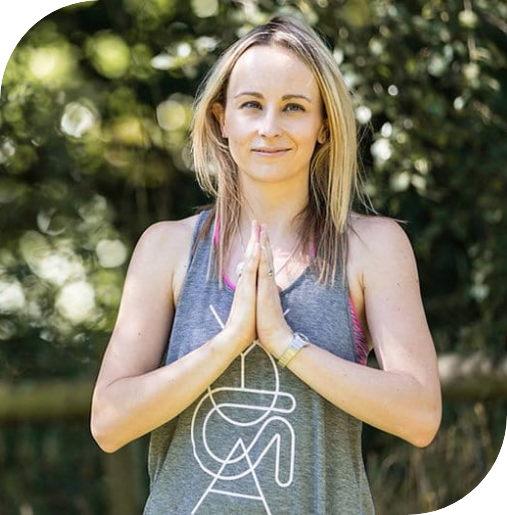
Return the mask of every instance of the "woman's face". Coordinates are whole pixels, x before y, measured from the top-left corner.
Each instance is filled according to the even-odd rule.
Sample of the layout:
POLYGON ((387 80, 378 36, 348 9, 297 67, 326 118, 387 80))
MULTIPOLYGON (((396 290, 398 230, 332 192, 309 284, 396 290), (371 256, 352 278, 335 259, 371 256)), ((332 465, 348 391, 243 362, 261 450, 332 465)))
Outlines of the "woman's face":
POLYGON ((311 158, 319 135, 324 127, 322 101, 318 86, 311 70, 291 51, 277 46, 253 46, 240 57, 233 69, 228 84, 225 109, 220 105, 215 105, 215 114, 220 122, 224 136, 228 138, 230 152, 239 169, 242 182, 249 181, 275 182, 304 179, 307 183, 311 158))

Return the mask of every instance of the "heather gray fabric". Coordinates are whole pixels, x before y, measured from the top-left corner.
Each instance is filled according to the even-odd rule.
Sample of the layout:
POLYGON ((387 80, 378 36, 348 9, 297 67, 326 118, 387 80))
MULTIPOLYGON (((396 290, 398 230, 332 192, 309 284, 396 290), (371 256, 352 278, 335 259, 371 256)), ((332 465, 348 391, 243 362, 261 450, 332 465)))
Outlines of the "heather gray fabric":
MULTIPOLYGON (((253 343, 198 400, 176 418, 154 431, 151 436, 149 454, 150 492, 143 515, 188 515, 270 514, 311 515, 315 514, 372 515, 374 510, 361 452, 361 422, 335 407, 308 387, 288 370, 279 368, 274 359, 253 343)), ((282 305, 291 329, 306 334, 310 341, 350 361, 356 361, 354 339, 347 292, 339 275, 333 287, 323 287, 308 268, 294 283, 281 293, 282 305)), ((206 280, 212 237, 200 243, 190 263, 175 316, 168 350, 167 363, 177 360, 216 335, 227 319, 234 293, 226 284, 221 290, 216 280, 206 280)), ((208 214, 203 212, 197 225, 195 234, 208 214)))

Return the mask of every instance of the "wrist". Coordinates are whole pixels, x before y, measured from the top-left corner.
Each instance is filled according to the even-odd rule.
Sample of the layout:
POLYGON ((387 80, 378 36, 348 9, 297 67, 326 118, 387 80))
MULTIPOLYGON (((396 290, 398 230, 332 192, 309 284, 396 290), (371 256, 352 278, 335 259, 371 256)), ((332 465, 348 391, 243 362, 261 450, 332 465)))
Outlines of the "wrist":
POLYGON ((294 333, 291 341, 285 349, 281 355, 278 360, 278 364, 280 368, 284 368, 298 355, 301 350, 310 345, 308 338, 304 334, 296 332, 294 333))
POLYGON ((256 337, 255 333, 250 336, 245 335, 238 331, 230 327, 226 326, 215 336, 219 340, 219 345, 228 351, 233 353, 238 354, 244 351, 248 346, 252 344, 256 337))
POLYGON ((263 348, 271 354, 277 361, 291 342, 293 338, 294 332, 288 326, 277 331, 269 336, 269 338, 260 338, 260 342, 263 348))

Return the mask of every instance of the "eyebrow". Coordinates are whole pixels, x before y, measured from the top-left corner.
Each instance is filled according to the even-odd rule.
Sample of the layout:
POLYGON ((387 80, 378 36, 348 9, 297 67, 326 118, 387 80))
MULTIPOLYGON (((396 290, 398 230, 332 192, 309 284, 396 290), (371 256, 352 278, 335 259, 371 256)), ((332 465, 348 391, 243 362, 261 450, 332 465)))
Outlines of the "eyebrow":
MULTIPOLYGON (((307 96, 302 94, 286 94, 282 96, 282 100, 301 99, 306 101, 310 103, 312 103, 311 99, 307 96)), ((247 91, 245 92, 241 92, 234 96, 234 98, 237 98, 243 96, 251 96, 257 98, 264 98, 262 94, 257 92, 251 92, 247 91)))

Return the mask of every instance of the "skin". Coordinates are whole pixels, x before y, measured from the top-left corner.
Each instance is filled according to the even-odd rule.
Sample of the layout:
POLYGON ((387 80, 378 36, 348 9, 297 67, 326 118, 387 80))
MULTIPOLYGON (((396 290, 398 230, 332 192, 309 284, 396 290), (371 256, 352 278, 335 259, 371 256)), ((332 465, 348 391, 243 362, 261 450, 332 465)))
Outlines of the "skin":
POLYGON ((302 180, 307 180, 310 161, 318 138, 325 126, 322 114, 322 103, 318 86, 310 70, 289 51, 265 46, 256 46, 246 51, 238 61, 229 80, 225 108, 220 104, 214 104, 214 112, 222 127, 222 133, 228 140, 231 155, 238 166, 243 190, 249 189, 255 184, 269 182, 271 186, 295 187, 300 193, 302 180), (268 68, 269 75, 262 73, 260 67, 268 68))
MULTIPOLYGON (((94 437, 105 451, 112 452, 170 420, 194 402, 206 389, 255 338, 277 359, 292 341, 292 331, 283 317, 278 289, 288 286, 307 266, 309 257, 297 254, 280 274, 270 275, 285 259, 297 240, 293 219, 308 200, 309 158, 325 124, 321 117, 321 98, 311 71, 289 51, 275 47, 252 47, 239 60, 231 74, 225 106, 214 106, 214 112, 228 138, 231 152, 238 165, 245 204, 239 228, 248 241, 246 253, 235 240, 225 269, 231 278, 239 262, 244 262, 242 274, 237 283, 231 311, 223 331, 175 363, 159 367, 184 279, 196 216, 177 222, 161 222, 150 227, 140 238, 129 267, 117 321, 103 360, 93 397, 91 426, 94 437), (293 105, 295 95, 308 97, 302 112, 293 105), (243 101, 237 102, 238 93, 255 92, 243 101)), ((421 447, 432 441, 440 423, 441 404, 436 355, 422 305, 414 255, 406 235, 396 223, 387 219, 352 215, 347 272, 350 294, 381 368, 377 370, 346 361, 329 353, 313 343, 299 352, 287 367, 309 386, 335 405, 359 419, 421 447)))
MULTIPOLYGON (((288 50, 264 46, 256 46, 246 51, 236 64, 229 80, 225 106, 214 104, 213 111, 221 126, 223 136, 227 138, 231 154, 238 166, 239 178, 245 203, 240 226, 244 239, 248 240, 251 221, 256 220, 265 224, 272 240, 276 245, 274 256, 274 270, 280 270, 297 243, 297 233, 291 222, 308 203, 308 187, 309 165, 317 142, 323 135, 326 128, 321 97, 317 83, 311 71, 288 50)), ((308 264, 308 256, 299 256, 299 260, 293 258, 277 277, 278 285, 284 289, 308 264)), ((243 249, 233 247, 226 268, 228 277, 235 277, 237 263, 242 261, 243 249)))

